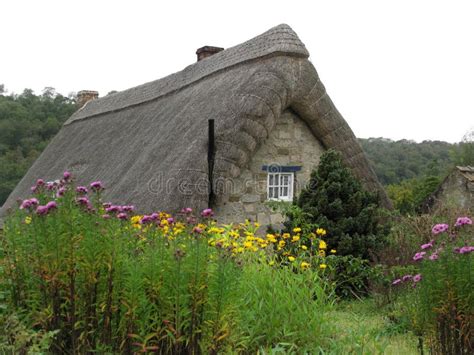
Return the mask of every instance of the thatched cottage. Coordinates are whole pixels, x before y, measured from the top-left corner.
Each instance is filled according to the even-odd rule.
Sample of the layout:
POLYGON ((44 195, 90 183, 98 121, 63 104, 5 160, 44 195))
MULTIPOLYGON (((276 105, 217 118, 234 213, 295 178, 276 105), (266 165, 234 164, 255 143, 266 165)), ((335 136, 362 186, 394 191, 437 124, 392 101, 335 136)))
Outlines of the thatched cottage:
POLYGON ((308 57, 309 53, 292 28, 283 24, 233 48, 204 47, 198 50, 198 61, 179 72, 149 83, 97 99, 94 92, 80 92, 79 101, 86 102, 65 124, 11 194, 2 210, 1 215, 20 198, 30 195, 30 188, 37 178, 57 179, 65 169, 71 171, 81 184, 100 179, 105 185, 105 198, 115 203, 134 204, 140 213, 161 210, 174 211, 187 207, 202 209, 211 206, 222 221, 238 221, 247 218, 266 224, 279 222, 279 216, 272 213, 265 203, 269 200, 291 201, 308 180, 312 169, 318 164, 320 155, 325 149, 334 148, 341 152, 346 163, 369 190, 380 192, 383 200, 388 203, 383 191, 351 129, 333 104, 308 57))

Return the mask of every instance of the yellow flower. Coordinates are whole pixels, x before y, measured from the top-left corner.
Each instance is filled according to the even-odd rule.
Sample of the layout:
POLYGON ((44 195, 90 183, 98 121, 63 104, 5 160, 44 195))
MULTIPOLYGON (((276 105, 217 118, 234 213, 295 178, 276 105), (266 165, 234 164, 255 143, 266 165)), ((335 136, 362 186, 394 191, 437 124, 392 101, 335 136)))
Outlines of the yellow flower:
POLYGON ((277 240, 275 236, 276 235, 271 234, 267 234, 266 237, 268 241, 272 243, 276 243, 277 241, 277 240))
POLYGON ((328 266, 325 264, 321 264, 319 265, 320 269, 324 269, 328 266))
POLYGON ((272 266, 275 264, 275 261, 273 260, 269 262, 269 265, 272 266))
POLYGON ((336 251, 335 249, 331 249, 331 251, 330 251, 333 255, 334 253, 335 255, 336 251))
POLYGON ((290 234, 289 233, 285 233, 281 236, 285 239, 286 239, 290 238, 290 234))
POLYGON ((308 249, 306 245, 302 245, 301 248, 301 249, 306 250, 308 249))
POLYGON ((27 224, 30 224, 32 220, 31 216, 27 216, 24 221, 26 225, 27 224))
POLYGON ((309 268, 310 266, 310 264, 306 262, 303 261, 300 266, 302 270, 303 269, 304 270, 309 268))
POLYGON ((256 228, 259 228, 260 226, 261 225, 257 222, 255 222, 254 225, 256 228))
POLYGON ((319 256, 324 257, 326 256, 325 250, 319 250, 319 253, 318 251, 319 256))
POLYGON ((296 233, 300 233, 301 232, 301 228, 297 227, 293 229, 293 232, 296 233))
POLYGON ((326 235, 326 230, 322 228, 318 228, 316 231, 317 234, 322 236, 326 235))
POLYGON ((280 240, 278 244, 279 247, 281 248, 285 246, 286 242, 284 240, 280 240))
POLYGON ((245 243, 244 241, 244 246, 246 249, 250 249, 253 245, 254 244, 250 241, 246 241, 245 243))
POLYGON ((291 256, 288 256, 288 260, 291 262, 295 261, 295 257, 291 256))
POLYGON ((327 245, 325 241, 324 240, 320 240, 319 245, 319 249, 326 249, 327 247, 327 245))
POLYGON ((294 235, 291 241, 293 242, 296 242, 300 240, 300 236, 299 235, 295 235, 295 237, 294 235))

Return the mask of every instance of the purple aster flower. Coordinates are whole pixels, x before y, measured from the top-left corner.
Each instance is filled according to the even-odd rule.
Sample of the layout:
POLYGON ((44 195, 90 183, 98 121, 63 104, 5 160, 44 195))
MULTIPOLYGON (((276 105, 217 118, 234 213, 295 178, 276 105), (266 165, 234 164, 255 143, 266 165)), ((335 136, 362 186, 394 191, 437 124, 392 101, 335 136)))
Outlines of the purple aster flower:
POLYGON ((107 212, 122 212, 122 207, 120 206, 115 205, 111 205, 104 210, 107 212))
POLYGON ((146 224, 151 223, 153 221, 150 215, 144 215, 141 219, 139 223, 143 225, 146 224))
POLYGON ((208 208, 206 209, 205 209, 201 212, 201 216, 206 217, 212 217, 214 215, 214 211, 213 213, 212 209, 208 208))
POLYGON ((434 242, 433 240, 428 243, 421 245, 421 249, 423 250, 428 249, 433 247, 433 242, 434 242))
POLYGON ((56 197, 60 197, 64 195, 66 191, 66 188, 64 187, 60 187, 57 192, 56 195, 56 197))
POLYGON ((36 198, 32 198, 30 199, 29 200, 32 205, 39 205, 39 200, 36 198))
POLYGON ((126 212, 130 212, 134 210, 136 208, 132 205, 124 205, 126 206, 121 206, 122 211, 126 212))
POLYGON ((41 205, 36 208, 36 213, 39 215, 45 215, 47 214, 49 210, 47 206, 43 206, 41 205))
POLYGON ((392 282, 392 285, 397 285, 401 283, 403 281, 399 278, 395 280, 392 282))
POLYGON ((68 171, 64 171, 63 176, 64 180, 67 181, 71 178, 72 174, 68 171))
POLYGON ((159 218, 159 214, 155 212, 150 215, 151 220, 155 221, 156 220, 159 218))
POLYGON ((457 252, 460 254, 467 254, 473 251, 474 251, 474 247, 470 246, 464 246, 460 248, 456 248, 459 250, 457 252))
POLYGON ((471 225, 472 224, 472 220, 468 217, 459 217, 456 222, 455 225, 457 227, 462 226, 467 224, 471 225))
POLYGON ((57 203, 55 201, 51 201, 47 203, 46 206, 48 209, 49 210, 56 209, 57 207, 57 203))
POLYGON ((87 194, 88 192, 88 191, 87 187, 83 186, 77 186, 76 189, 76 193, 81 194, 87 194))
POLYGON ((446 224, 436 224, 432 229, 432 233, 435 235, 437 235, 448 230, 449 226, 446 224))
POLYGON ((412 279, 412 275, 405 275, 402 277, 402 281, 404 282, 408 281, 412 279))
POLYGON ((192 213, 193 209, 192 211, 192 208, 186 207, 188 208, 184 208, 180 211, 183 213, 188 214, 192 213))
POLYGON ((196 225, 193 229, 193 232, 199 234, 203 232, 203 229, 197 226, 196 225))
POLYGON ((422 277, 422 275, 421 274, 417 274, 413 276, 413 282, 416 283, 420 281, 421 281, 422 277))
POLYGON ((426 253, 427 252, 418 252, 418 254, 417 252, 413 258, 414 261, 419 261, 417 260, 423 259, 423 258, 426 253))
POLYGON ((434 253, 430 255, 429 258, 429 259, 433 261, 438 259, 439 257, 437 253, 434 253))
POLYGON ((117 218, 122 220, 126 220, 128 217, 126 213, 120 212, 122 213, 117 214, 117 218))
POLYGON ((44 186, 45 184, 44 180, 42 179, 38 179, 36 182, 36 186, 44 186))
POLYGON ((103 186, 101 181, 95 181, 90 184, 91 189, 95 191, 99 191, 103 189, 103 186))
POLYGON ((28 199, 27 199, 23 201, 20 206, 20 209, 28 209, 33 206, 32 205, 31 201, 28 199))
POLYGON ((168 220, 166 221, 170 224, 173 224, 174 222, 174 218, 170 217, 166 219, 168 220))
POLYGON ((101 217, 104 219, 109 219, 112 217, 108 214, 103 214, 101 217))
POLYGON ((88 206, 90 203, 89 199, 86 197, 79 197, 81 198, 77 198, 76 200, 78 204, 88 206))

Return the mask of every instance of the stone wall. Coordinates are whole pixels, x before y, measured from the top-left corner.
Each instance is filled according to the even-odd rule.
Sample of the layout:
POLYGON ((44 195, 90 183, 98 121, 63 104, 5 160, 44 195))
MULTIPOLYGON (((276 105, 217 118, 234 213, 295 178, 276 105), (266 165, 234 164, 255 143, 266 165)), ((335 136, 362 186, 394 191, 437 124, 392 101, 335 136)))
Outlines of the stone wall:
POLYGON ((301 166, 301 170, 295 173, 294 196, 297 196, 308 181, 312 170, 318 165, 320 157, 324 149, 314 136, 304 121, 299 118, 294 112, 287 110, 278 119, 276 125, 262 145, 257 150, 255 155, 251 158, 247 169, 243 170, 239 177, 231 181, 222 182, 225 186, 225 192, 216 203, 216 216, 219 221, 225 223, 238 223, 248 219, 261 223, 263 232, 268 224, 279 228, 283 217, 278 213, 273 212, 265 203, 267 199, 267 172, 262 170, 263 165, 292 166, 301 166))
POLYGON ((450 174, 446 179, 441 186, 436 195, 433 209, 444 207, 455 208, 474 209, 474 182, 469 180, 458 171, 457 170, 450 174))

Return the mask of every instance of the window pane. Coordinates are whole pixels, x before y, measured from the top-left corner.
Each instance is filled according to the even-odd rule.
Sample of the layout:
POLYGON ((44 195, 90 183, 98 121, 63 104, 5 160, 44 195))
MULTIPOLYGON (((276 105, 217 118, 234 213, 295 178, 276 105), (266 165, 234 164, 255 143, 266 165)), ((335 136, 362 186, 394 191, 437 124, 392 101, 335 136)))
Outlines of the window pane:
POLYGON ((282 196, 288 197, 289 193, 288 195, 288 187, 284 187, 283 190, 282 196))
POLYGON ((274 176, 275 175, 271 174, 269 176, 269 186, 275 185, 274 184, 274 176))
POLYGON ((283 178, 284 178, 283 181, 285 182, 282 184, 287 186, 289 182, 289 177, 288 175, 284 175, 283 178))

